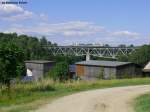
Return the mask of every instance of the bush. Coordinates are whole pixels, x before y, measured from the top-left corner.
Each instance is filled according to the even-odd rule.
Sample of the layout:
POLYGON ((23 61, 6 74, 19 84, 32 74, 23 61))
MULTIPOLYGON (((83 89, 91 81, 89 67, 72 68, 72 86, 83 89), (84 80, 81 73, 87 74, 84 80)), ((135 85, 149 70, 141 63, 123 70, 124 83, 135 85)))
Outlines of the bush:
POLYGON ((22 50, 18 47, 15 45, 11 43, 7 44, 9 43, 5 44, 1 44, 0 47, 0 83, 6 85, 8 89, 10 88, 11 80, 15 78, 20 76, 22 73, 24 69, 24 64, 23 66, 24 60, 24 54, 22 50))
POLYGON ((52 78, 52 79, 56 81, 56 80, 63 81, 67 80, 69 77, 68 75, 69 71, 69 67, 68 63, 64 62, 60 62, 58 63, 51 69, 47 75, 48 76, 52 78))

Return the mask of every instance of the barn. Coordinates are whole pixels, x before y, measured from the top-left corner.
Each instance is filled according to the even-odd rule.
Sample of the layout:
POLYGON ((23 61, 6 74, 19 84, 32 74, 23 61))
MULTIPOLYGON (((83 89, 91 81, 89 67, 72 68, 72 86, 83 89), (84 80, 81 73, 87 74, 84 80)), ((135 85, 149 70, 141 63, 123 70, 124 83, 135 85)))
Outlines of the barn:
POLYGON ((128 78, 138 76, 142 74, 142 70, 140 66, 136 64, 130 62, 126 62, 110 61, 104 61, 88 60, 90 61, 86 61, 78 62, 76 64, 76 76, 77 76, 84 80, 102 79, 111 79, 120 78, 118 79, 123 78, 128 78))
POLYGON ((25 63, 27 70, 27 76, 32 77, 33 77, 34 80, 37 80, 43 77, 43 75, 49 71, 55 64, 55 62, 54 61, 40 60, 28 60, 30 61, 25 61, 25 63))

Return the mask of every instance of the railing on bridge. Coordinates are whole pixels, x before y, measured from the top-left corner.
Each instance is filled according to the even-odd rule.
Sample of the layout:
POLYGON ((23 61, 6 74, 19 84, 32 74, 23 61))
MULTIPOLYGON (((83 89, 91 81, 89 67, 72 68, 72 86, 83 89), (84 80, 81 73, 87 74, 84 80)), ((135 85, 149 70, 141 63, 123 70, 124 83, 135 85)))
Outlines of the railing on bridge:
POLYGON ((132 53, 136 51, 137 47, 110 47, 94 46, 57 46, 53 47, 49 46, 44 46, 50 50, 51 54, 56 55, 68 55, 81 56, 86 55, 86 60, 90 60, 90 56, 92 56, 90 55, 100 57, 113 58, 118 58, 116 57, 120 55, 124 55, 128 56, 127 55, 132 53))

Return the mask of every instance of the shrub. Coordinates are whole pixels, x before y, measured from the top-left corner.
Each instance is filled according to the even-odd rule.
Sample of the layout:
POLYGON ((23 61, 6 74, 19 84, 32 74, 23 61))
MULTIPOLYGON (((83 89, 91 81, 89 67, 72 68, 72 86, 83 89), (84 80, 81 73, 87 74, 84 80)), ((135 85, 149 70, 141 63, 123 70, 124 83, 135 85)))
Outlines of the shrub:
POLYGON ((58 63, 51 69, 47 75, 52 78, 52 79, 56 81, 56 80, 63 81, 67 80, 69 78, 68 74, 69 70, 69 66, 68 63, 64 62, 60 62, 58 63))
POLYGON ((24 61, 24 54, 22 50, 18 47, 15 45, 11 43, 7 44, 9 43, 5 44, 1 44, 0 47, 0 83, 6 85, 9 91, 10 88, 11 80, 19 76, 20 76, 23 71, 24 67, 23 65, 24 61))

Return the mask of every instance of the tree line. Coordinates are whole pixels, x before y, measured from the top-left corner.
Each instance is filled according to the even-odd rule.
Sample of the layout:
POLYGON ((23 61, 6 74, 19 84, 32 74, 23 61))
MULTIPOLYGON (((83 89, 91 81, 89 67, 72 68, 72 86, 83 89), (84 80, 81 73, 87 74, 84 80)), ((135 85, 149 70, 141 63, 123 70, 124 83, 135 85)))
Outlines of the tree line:
POLYGON ((118 60, 121 61, 127 61, 135 63, 140 65, 144 67, 150 60, 150 44, 148 45, 143 45, 136 50, 136 52, 134 52, 131 54, 130 54, 127 56, 122 55, 118 57, 118 60))
POLYGON ((49 41, 44 37, 43 37, 40 39, 36 37, 24 35, 18 35, 15 33, 7 33, 9 34, 4 33, 0 33, 0 44, 4 44, 2 43, 8 44, 12 43, 22 49, 24 53, 25 59, 25 60, 40 59, 48 59, 49 55, 49 53, 48 49, 43 48, 42 46, 45 45, 51 46, 55 46, 57 45, 56 43, 52 43, 49 41))

